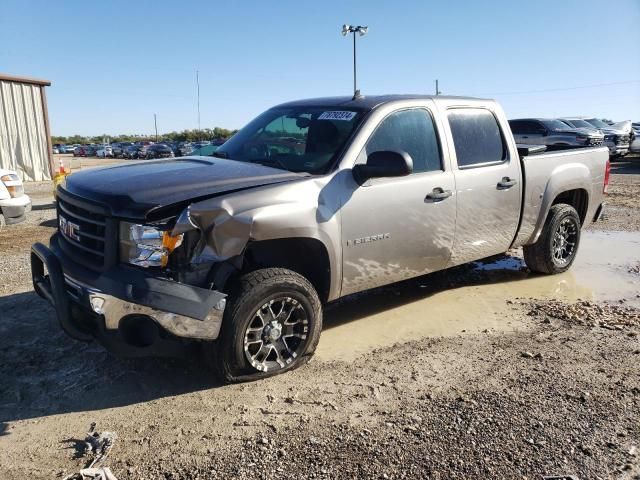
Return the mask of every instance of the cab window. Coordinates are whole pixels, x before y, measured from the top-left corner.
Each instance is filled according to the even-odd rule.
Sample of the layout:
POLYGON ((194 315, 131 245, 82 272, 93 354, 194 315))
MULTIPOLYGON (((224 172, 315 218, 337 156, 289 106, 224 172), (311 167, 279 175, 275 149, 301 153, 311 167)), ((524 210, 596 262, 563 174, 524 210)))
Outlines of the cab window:
POLYGON ((399 111, 391 114, 382 121, 370 138, 365 148, 365 155, 363 160, 366 161, 366 156, 376 151, 382 151, 386 150, 407 152, 413 160, 413 173, 417 173, 442 170, 441 153, 438 138, 432 117, 427 110, 421 108, 399 111))
POLYGON ((501 163, 506 160, 508 151, 502 133, 495 117, 489 110, 478 108, 458 108, 449 110, 448 119, 452 135, 459 169, 501 163))

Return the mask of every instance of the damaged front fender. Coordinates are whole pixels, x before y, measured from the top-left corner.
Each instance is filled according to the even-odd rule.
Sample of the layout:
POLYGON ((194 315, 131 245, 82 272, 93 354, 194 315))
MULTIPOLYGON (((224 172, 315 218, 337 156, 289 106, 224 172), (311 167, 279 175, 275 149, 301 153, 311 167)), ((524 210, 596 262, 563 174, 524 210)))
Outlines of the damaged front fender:
POLYGON ((325 246, 329 258, 331 279, 330 298, 339 296, 341 265, 338 259, 340 232, 339 212, 340 200, 331 183, 338 180, 334 176, 330 178, 310 178, 284 184, 272 185, 193 203, 180 214, 172 232, 175 235, 195 230, 199 232, 199 240, 191 256, 191 263, 218 263, 242 256, 249 242, 267 240, 305 238, 319 240, 325 246))

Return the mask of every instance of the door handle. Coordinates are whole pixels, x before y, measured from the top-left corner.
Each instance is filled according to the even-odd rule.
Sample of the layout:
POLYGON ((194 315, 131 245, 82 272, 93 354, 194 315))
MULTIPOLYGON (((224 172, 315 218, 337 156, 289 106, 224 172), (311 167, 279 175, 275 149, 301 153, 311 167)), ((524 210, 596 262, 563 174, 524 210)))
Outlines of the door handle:
POLYGON ((445 190, 439 187, 435 187, 429 194, 428 193, 425 200, 436 201, 440 201, 445 199, 451 196, 452 194, 453 193, 449 190, 445 190))
POLYGON ((517 184, 517 181, 508 177, 503 177, 501 181, 497 183, 497 188, 500 189, 508 189, 512 187, 517 184))

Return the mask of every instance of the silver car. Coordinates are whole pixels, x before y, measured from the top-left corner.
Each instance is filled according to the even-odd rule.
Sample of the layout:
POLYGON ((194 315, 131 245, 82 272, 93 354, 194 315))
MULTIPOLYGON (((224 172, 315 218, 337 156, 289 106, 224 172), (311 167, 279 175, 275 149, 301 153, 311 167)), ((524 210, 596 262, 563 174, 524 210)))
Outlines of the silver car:
POLYGON ((640 126, 639 124, 638 128, 633 128, 632 131, 632 139, 630 145, 629 152, 634 153, 640 153, 640 126))
POLYGON ((517 143, 521 144, 538 145, 545 145, 551 150, 555 150, 576 147, 599 146, 603 144, 604 136, 595 129, 575 128, 562 121, 556 119, 534 118, 520 119, 509 120, 509 124, 515 139, 517 143))
POLYGON ((625 155, 628 153, 630 145, 630 136, 629 132, 619 129, 605 123, 600 119, 592 117, 593 118, 584 118, 585 121, 597 128, 601 130, 604 135, 604 143, 609 149, 611 157, 620 157, 625 155))

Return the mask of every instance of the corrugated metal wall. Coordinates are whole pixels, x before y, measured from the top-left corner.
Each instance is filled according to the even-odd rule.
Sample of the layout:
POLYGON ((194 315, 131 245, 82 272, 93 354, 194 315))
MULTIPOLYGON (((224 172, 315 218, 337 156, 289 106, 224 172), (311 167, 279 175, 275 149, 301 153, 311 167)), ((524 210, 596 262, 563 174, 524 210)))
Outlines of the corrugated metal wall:
POLYGON ((0 80, 0 167, 17 171, 24 181, 39 181, 51 179, 48 155, 48 149, 43 108, 41 86, 0 80))

